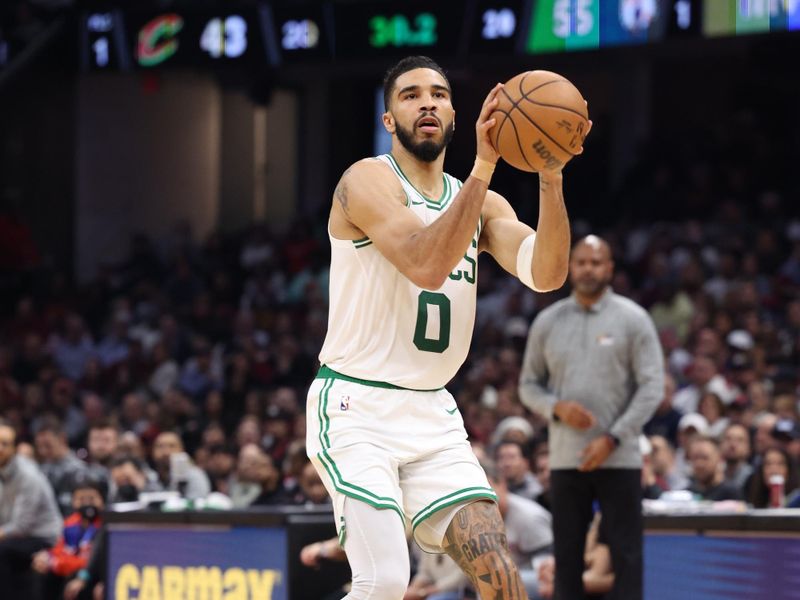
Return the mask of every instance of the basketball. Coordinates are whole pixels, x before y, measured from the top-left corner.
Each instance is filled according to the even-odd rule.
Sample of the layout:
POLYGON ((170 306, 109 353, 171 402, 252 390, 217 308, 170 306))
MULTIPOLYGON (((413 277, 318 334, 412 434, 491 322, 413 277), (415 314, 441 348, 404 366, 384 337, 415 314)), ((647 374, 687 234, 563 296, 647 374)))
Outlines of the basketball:
POLYGON ((588 130, 589 120, 587 106, 579 90, 569 81, 562 76, 548 71, 536 70, 522 73, 509 80, 498 94, 499 102, 491 117, 496 119, 496 123, 489 132, 491 141, 502 158, 513 167, 530 172, 561 168, 579 152, 588 130))

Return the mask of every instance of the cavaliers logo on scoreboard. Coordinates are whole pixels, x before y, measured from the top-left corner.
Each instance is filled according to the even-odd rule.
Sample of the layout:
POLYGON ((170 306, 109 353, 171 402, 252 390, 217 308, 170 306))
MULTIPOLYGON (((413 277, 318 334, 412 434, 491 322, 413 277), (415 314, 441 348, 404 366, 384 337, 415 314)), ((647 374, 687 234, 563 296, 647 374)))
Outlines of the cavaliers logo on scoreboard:
POLYGON ((150 599, 171 600, 288 600, 287 547, 286 532, 283 528, 139 526, 113 525, 109 529, 109 576, 108 589, 116 600, 139 600, 150 599))

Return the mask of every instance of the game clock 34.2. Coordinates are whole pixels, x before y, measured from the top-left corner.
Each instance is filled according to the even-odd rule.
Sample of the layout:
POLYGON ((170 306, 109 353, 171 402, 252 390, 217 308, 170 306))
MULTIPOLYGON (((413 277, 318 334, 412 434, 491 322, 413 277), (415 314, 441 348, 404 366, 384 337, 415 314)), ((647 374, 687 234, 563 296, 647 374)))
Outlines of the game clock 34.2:
POLYGON ((457 54, 459 46, 462 16, 437 3, 411 1, 390 3, 358 3, 335 5, 336 36, 335 53, 337 57, 361 57, 379 54, 398 54, 415 51, 433 54, 457 54))
POLYGON ((422 12, 413 16, 413 24, 404 14, 397 14, 389 16, 377 15, 370 18, 369 23, 370 32, 369 43, 374 48, 384 48, 390 46, 399 48, 416 46, 425 47, 435 46, 437 41, 437 17, 429 12, 422 12))

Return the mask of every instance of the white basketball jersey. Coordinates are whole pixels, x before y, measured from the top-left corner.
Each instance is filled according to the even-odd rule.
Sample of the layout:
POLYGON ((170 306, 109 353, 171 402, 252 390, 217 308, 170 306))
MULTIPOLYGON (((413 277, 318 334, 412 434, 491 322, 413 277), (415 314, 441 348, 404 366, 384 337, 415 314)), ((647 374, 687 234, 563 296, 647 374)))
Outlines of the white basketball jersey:
MULTIPOLYGON (((426 390, 441 388, 453 377, 466 358, 474 328, 476 302, 478 243, 482 223, 478 222, 471 245, 439 290, 429 291, 416 286, 383 256, 370 239, 342 240, 331 236, 330 301, 327 335, 319 357, 321 364, 351 378, 381 382, 404 388, 426 390)), ((407 206, 427 226, 449 210, 462 183, 451 175, 443 174, 443 194, 437 201, 426 198, 412 186, 390 154, 376 157, 390 166, 405 190, 407 206)))

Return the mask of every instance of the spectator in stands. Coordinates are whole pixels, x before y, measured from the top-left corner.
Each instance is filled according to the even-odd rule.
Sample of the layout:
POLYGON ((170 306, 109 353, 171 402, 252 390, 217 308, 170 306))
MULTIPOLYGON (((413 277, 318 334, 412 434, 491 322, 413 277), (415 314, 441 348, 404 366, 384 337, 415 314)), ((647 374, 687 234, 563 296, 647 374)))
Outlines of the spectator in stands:
POLYGON ((530 462, 527 455, 528 450, 523 444, 515 441, 503 441, 497 446, 495 452, 495 461, 498 469, 510 493, 518 495, 535 501, 543 491, 542 485, 530 470, 530 462))
POLYGON ((67 377, 74 381, 78 381, 82 378, 86 364, 90 358, 95 355, 94 343, 90 334, 87 330, 83 318, 77 313, 69 313, 65 319, 62 333, 53 335, 49 342, 53 357, 61 372, 67 377))
POLYGON ((653 467, 653 447, 649 439, 643 433, 639 438, 640 449, 642 456, 642 471, 641 475, 642 491, 642 497, 646 499, 658 499, 665 489, 660 486, 653 467))
POLYGON ((147 400, 144 394, 137 392, 131 392, 123 395, 119 408, 119 428, 123 431, 130 431, 134 433, 138 436, 146 431, 150 424, 146 417, 146 408, 147 400))
MULTIPOLYGON (((530 423, 524 418, 517 416, 510 416, 501 420, 496 426, 491 439, 491 445, 496 448, 499 443, 503 441, 514 441, 524 445, 529 445, 534 437, 534 430, 530 423)), ((500 394, 497 395, 499 400, 500 394)))
POLYGON ((191 463, 187 455, 186 459, 188 463, 185 473, 175 473, 171 468, 172 456, 181 453, 185 454, 183 442, 176 433, 168 431, 158 435, 153 445, 152 454, 152 459, 160 484, 167 490, 179 491, 187 498, 193 499, 206 497, 211 491, 210 481, 204 471, 191 463))
POLYGON ((194 345, 194 354, 185 364, 181 372, 177 385, 180 389, 195 401, 199 403, 212 389, 216 389, 220 383, 217 375, 212 368, 212 349, 209 343, 203 339, 197 339, 194 345))
POLYGON ((724 481, 723 464, 718 443, 715 438, 699 435, 691 439, 689 446, 688 458, 693 472, 687 489, 701 499, 714 501, 731 500, 743 500, 742 491, 724 481))
POLYGON ((113 422, 107 419, 97 421, 90 426, 88 435, 87 446, 88 455, 87 460, 90 472, 96 476, 101 477, 108 482, 110 476, 109 469, 110 464, 115 454, 117 453, 119 444, 119 430, 113 422))
POLYGON ((94 539, 102 525, 101 514, 105 506, 106 493, 108 488, 105 480, 97 478, 87 473, 78 473, 73 483, 72 500, 73 513, 65 520, 62 533, 57 542, 52 548, 41 550, 32 556, 32 569, 42 576, 39 581, 40 597, 45 599, 60 598, 67 580, 72 578, 81 569, 86 567, 94 539))
POLYGON ((750 464, 751 448, 749 431, 743 426, 738 424, 731 424, 725 429, 720 446, 722 457, 725 462, 724 481, 743 492, 746 483, 753 472, 753 468, 750 464))
POLYGON ((295 413, 275 404, 271 404, 267 409, 263 424, 263 432, 262 445, 277 463, 281 463, 285 457, 288 447, 292 440, 295 413))
POLYGON ((791 503, 797 496, 800 485, 800 478, 797 465, 788 452, 780 448, 771 448, 765 452, 760 462, 760 466, 753 474, 750 480, 746 497, 749 504, 756 508, 766 508, 771 506, 770 478, 775 475, 781 476, 783 480, 783 488, 781 501, 784 505, 791 503))
POLYGON ((63 596, 64 600, 104 600, 104 582, 106 575, 106 553, 107 533, 105 528, 101 528, 93 541, 92 548, 86 567, 79 570, 75 577, 67 583, 63 596))
POLYGON ((698 405, 698 413, 704 417, 708 423, 707 435, 715 438, 719 440, 729 423, 729 419, 725 417, 726 407, 717 393, 710 391, 705 391, 702 395, 698 405))
POLYGON ((61 422, 56 418, 52 416, 40 421, 35 433, 34 442, 36 454, 40 469, 52 486, 62 513, 66 515, 72 512, 72 484, 76 474, 85 471, 87 467, 68 446, 66 438, 61 422))
POLYGON ((303 466, 299 480, 299 488, 300 494, 294 498, 294 503, 309 506, 320 506, 330 504, 331 500, 323 483, 312 463, 309 461, 303 466))
POLYGON ((686 489, 689 484, 688 477, 680 470, 676 467, 675 452, 675 448, 671 445, 667 439, 661 436, 656 435, 649 438, 651 445, 651 464, 656 483, 663 491, 686 489))
POLYGON ((674 378, 670 373, 665 373, 664 378, 664 397, 657 408, 655 413, 648 423, 644 426, 643 431, 648 437, 655 435, 663 436, 674 446, 678 445, 677 439, 678 427, 682 414, 673 407, 673 400, 676 388, 676 383, 674 378))
POLYGON ((785 449, 796 463, 800 462, 800 424, 793 420, 787 419, 778 419, 775 424, 772 431, 772 436, 781 448, 785 449))
POLYGON ((758 457, 760 457, 769 449, 778 446, 779 442, 773 437, 772 433, 778 420, 777 416, 769 412, 765 412, 757 416, 754 420, 755 431, 753 441, 754 467, 758 461, 758 457))
POLYGON ((533 472, 537 480, 542 487, 542 491, 534 500, 549 511, 551 510, 550 499, 550 479, 549 452, 546 446, 535 451, 533 459, 533 472))
POLYGON ((210 479, 213 491, 219 492, 231 496, 230 483, 236 467, 237 459, 236 454, 228 447, 224 443, 208 446, 208 454, 204 468, 210 479))
POLYGON ((305 498, 300 485, 304 471, 301 469, 297 484, 293 489, 287 489, 281 482, 281 475, 271 456, 265 453, 264 458, 260 463, 256 471, 256 476, 262 492, 250 504, 259 506, 268 505, 298 504, 303 502, 305 498))
POLYGON ((160 341, 154 345, 151 356, 153 367, 148 383, 150 390, 158 396, 163 396, 166 392, 177 384, 180 374, 180 370, 178 364, 171 355, 164 341, 160 341))
POLYGON ((113 458, 109 465, 111 486, 112 490, 109 497, 109 504, 124 502, 134 502, 139 500, 140 493, 162 491, 164 487, 158 482, 154 472, 152 478, 148 477, 149 469, 143 461, 135 456, 123 454, 113 458))
POLYGON ((675 467, 677 471, 687 477, 691 474, 691 466, 688 459, 689 446, 693 438, 698 435, 706 436, 708 432, 708 423, 704 417, 698 413, 691 413, 683 416, 679 422, 678 433, 678 446, 675 451, 675 467))
POLYGON ((96 355, 99 359, 101 364, 104 369, 109 369, 127 360, 130 354, 130 341, 128 332, 131 319, 131 316, 126 309, 117 309, 109 323, 107 335, 101 340, 96 349, 96 355))
POLYGON ((46 414, 36 416, 31 423, 30 428, 35 432, 38 428, 39 421, 51 414, 55 414, 61 422, 70 446, 76 446, 82 442, 87 429, 86 417, 78 407, 76 395, 76 386, 74 382, 64 376, 58 376, 53 378, 52 382, 49 388, 48 408, 46 414))
POLYGON ((0 588, 5 599, 12 600, 31 600, 30 579, 31 556, 38 551, 53 546, 61 532, 62 520, 51 486, 33 462, 15 453, 16 432, 8 423, 0 421, 0 480, 2 487, 0 498, 0 588))
POLYGON ((266 490, 262 486, 266 485, 267 491, 274 491, 280 479, 270 457, 256 444, 249 443, 239 450, 236 466, 236 470, 229 484, 229 495, 235 507, 245 507, 250 505, 266 490))
POLYGON ((702 394, 707 390, 716 392, 726 403, 732 399, 731 392, 723 376, 718 371, 717 366, 712 357, 699 354, 694 356, 692 363, 689 370, 690 384, 676 392, 673 399, 673 407, 684 415, 697 411, 702 394))

